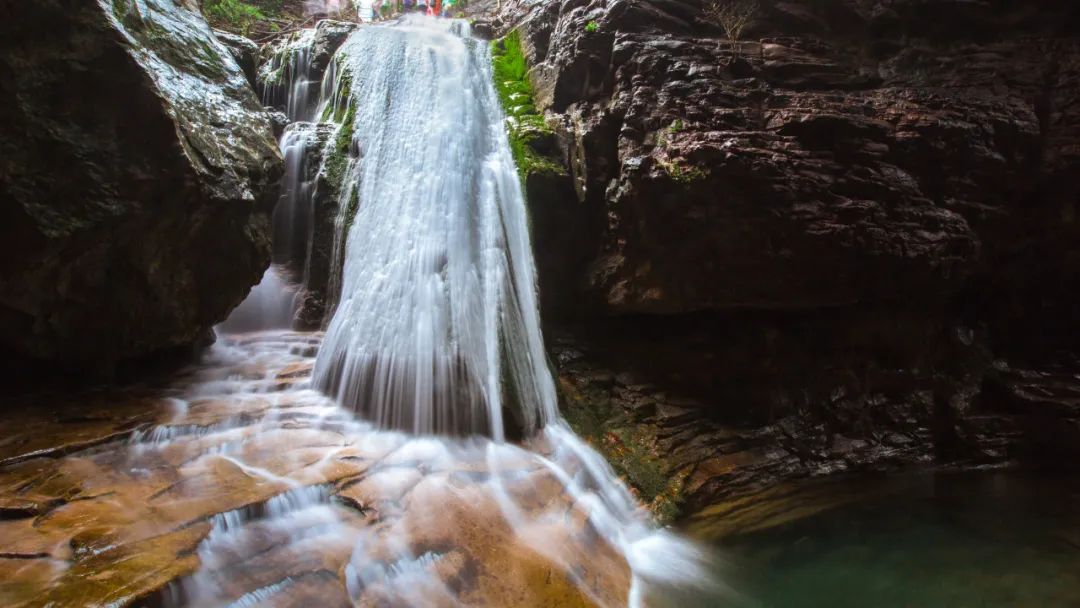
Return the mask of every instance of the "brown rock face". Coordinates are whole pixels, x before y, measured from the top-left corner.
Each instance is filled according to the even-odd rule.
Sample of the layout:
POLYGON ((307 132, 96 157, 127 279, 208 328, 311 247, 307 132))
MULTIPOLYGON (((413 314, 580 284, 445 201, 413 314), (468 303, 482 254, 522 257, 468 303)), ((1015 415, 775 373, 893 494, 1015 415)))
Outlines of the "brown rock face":
POLYGON ((1076 233, 1075 222, 1067 219, 1075 202, 1059 179, 1077 169, 1080 131, 1073 107, 1078 91, 1080 41, 1066 33, 1077 12, 1051 3, 863 2, 836 0, 812 3, 764 2, 743 43, 732 46, 704 21, 700 2, 670 0, 639 2, 578 2, 508 5, 504 25, 520 24, 540 101, 565 128, 570 165, 579 186, 581 222, 601 218, 595 242, 585 243, 592 261, 578 276, 595 305, 608 312, 678 313, 701 310, 814 308, 920 298, 939 303, 983 273, 1024 240, 1017 221, 1076 233))
POLYGON ((101 364, 194 343, 244 297, 269 263, 268 215, 282 167, 268 118, 237 65, 188 0, 67 2, 49 1, 6 4, 0 11, 0 91, 5 101, 0 107, 0 284, 0 349, 25 358, 101 364))
POLYGON ((374 431, 307 387, 321 335, 277 332, 225 338, 228 346, 161 386, 90 391, 73 395, 22 395, 0 418, 0 596, 1 606, 223 606, 256 598, 265 606, 483 606, 549 608, 627 605, 632 576, 626 559, 596 528, 593 503, 577 497, 539 455, 506 445, 446 442, 374 431))
POLYGON ((1075 349, 1080 319, 1071 293, 1080 290, 1080 240, 1075 179, 1080 169, 1080 8, 1061 2, 825 0, 812 2, 764 1, 738 44, 725 39, 696 0, 576 0, 567 2, 504 2, 493 23, 499 31, 519 30, 539 103, 557 130, 575 197, 528 190, 547 322, 585 318, 557 341, 555 351, 564 385, 574 387, 617 433, 620 423, 654 426, 674 469, 686 472, 688 501, 699 507, 737 487, 826 472, 959 458, 994 462, 1021 457, 1046 440, 1050 428, 1075 428, 1076 411, 1057 408, 1030 421, 1038 406, 996 390, 993 358, 1022 356, 1022 366, 1044 357, 1055 348, 1075 349), (631 389, 610 379, 632 374, 631 389))

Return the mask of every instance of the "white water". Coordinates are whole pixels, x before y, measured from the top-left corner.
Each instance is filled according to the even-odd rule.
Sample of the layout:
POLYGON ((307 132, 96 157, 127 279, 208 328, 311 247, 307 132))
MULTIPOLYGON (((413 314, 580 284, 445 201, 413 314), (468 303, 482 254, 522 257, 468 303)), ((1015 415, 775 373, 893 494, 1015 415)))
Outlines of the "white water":
POLYGON ((272 216, 273 263, 247 297, 216 330, 222 333, 236 333, 263 330, 292 328, 299 305, 298 301, 307 278, 312 231, 312 200, 314 185, 311 175, 312 132, 297 121, 309 120, 317 108, 321 82, 311 78, 312 48, 315 40, 314 29, 300 31, 284 52, 272 56, 263 67, 264 79, 271 81, 262 90, 263 102, 269 106, 281 105, 293 123, 284 131, 278 145, 285 162, 285 172, 281 180, 281 195, 272 216))
MULTIPOLYGON (((490 528, 489 548, 520 547, 541 556, 572 579, 580 576, 583 592, 601 606, 617 606, 608 598, 590 595, 589 580, 610 575, 611 558, 601 547, 607 545, 624 558, 632 570, 628 606, 664 598, 665 590, 706 587, 701 555, 691 544, 655 528, 602 458, 559 423, 551 424, 524 446, 482 439, 445 439, 378 430, 301 382, 282 390, 278 383, 282 371, 311 364, 318 336, 292 333, 263 333, 223 339, 173 400, 173 420, 132 438, 130 471, 154 470, 166 462, 181 463, 171 503, 181 510, 198 509, 208 495, 223 494, 234 506, 209 518, 210 534, 198 545, 199 570, 171 585, 163 600, 169 606, 309 606, 289 594, 315 573, 339 573, 319 593, 336 593, 362 605, 438 606, 463 604, 446 584, 445 565, 458 548, 478 558, 483 555, 467 536, 453 533, 458 526, 490 528), (338 496, 350 493, 356 473, 341 468, 347 462, 358 471, 365 516, 346 506, 338 496), (215 478, 224 470, 248 480, 241 487, 215 478), (269 497, 251 504, 250 494, 269 497)), ((512 571, 518 562, 484 564, 489 577, 512 571)))
MULTIPOLYGON (((275 373, 309 357, 293 338, 231 341, 216 348, 210 374, 198 378, 186 395, 241 403, 267 398, 273 406, 263 418, 196 427, 184 423, 185 407, 174 422, 143 437, 135 452, 143 459, 185 437, 196 446, 198 459, 223 459, 253 478, 282 489, 265 507, 236 510, 214 517, 210 536, 198 547, 201 569, 174 588, 173 604, 248 606, 272 603, 298 583, 287 572, 237 589, 228 568, 257 558, 270 541, 300 562, 346 543, 349 556, 341 576, 351 601, 384 600, 393 605, 456 605, 460 600, 438 572, 448 553, 423 549, 417 534, 459 526, 449 510, 459 503, 512 532, 513 541, 546 558, 572 578, 589 566, 596 546, 572 540, 572 513, 580 513, 590 530, 625 559, 631 570, 629 605, 642 605, 650 589, 704 585, 702 558, 694 546, 655 527, 602 457, 575 436, 558 416, 555 390, 543 349, 525 207, 491 80, 488 45, 470 38, 465 24, 411 17, 397 26, 360 28, 340 50, 323 84, 321 105, 355 103, 354 145, 362 154, 350 161, 341 203, 343 209, 356 188, 360 203, 347 240, 341 300, 319 352, 311 383, 333 396, 333 402, 302 386, 273 395, 275 373), (283 475, 246 456, 253 442, 296 427, 302 411, 304 429, 331 432, 341 440, 315 463, 283 475), (378 525, 356 525, 356 516, 330 498, 346 486, 328 487, 339 458, 357 452, 378 462, 363 478, 364 493, 379 513, 378 525), (503 412, 510 412, 531 439, 522 447, 503 442, 503 412), (247 379, 235 370, 262 364, 266 377, 247 379), (350 91, 337 90, 343 70, 352 74, 350 91), (466 439, 440 438, 448 434, 473 436, 466 439), (546 493, 538 506, 532 492, 546 493)), ((305 96, 311 87, 291 88, 305 96)))
POLYGON ((307 120, 314 100, 319 91, 319 82, 311 80, 311 66, 316 29, 304 29, 298 34, 292 37, 285 51, 272 55, 260 69, 266 83, 262 92, 262 100, 265 105, 273 107, 284 107, 286 114, 291 121, 307 120))
POLYGON ((254 287, 245 300, 230 315, 227 319, 216 328, 219 333, 237 333, 270 329, 287 329, 292 327, 296 306, 295 301, 299 286, 290 282, 287 276, 289 271, 276 265, 267 269, 258 285, 254 287))
POLYGON ((528 434, 557 419, 555 386, 547 367, 537 310, 536 285, 524 203, 491 77, 488 45, 469 37, 465 23, 411 18, 397 27, 369 27, 349 39, 339 53, 352 75, 355 139, 363 158, 351 167, 359 192, 359 209, 348 236, 341 301, 328 329, 315 371, 315 384, 379 425, 424 434, 480 434, 502 440, 504 408, 516 417, 514 423, 528 434))

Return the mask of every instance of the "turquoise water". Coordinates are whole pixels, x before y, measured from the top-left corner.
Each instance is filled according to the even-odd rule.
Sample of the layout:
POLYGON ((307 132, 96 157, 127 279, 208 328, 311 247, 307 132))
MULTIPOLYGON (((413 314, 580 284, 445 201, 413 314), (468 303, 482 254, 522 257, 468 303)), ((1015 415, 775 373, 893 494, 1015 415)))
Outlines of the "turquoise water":
POLYGON ((767 531, 733 537, 719 543, 724 562, 717 575, 732 591, 677 603, 682 606, 733 606, 739 608, 1057 608, 1080 607, 1080 478, 1034 477, 998 472, 931 475, 899 481, 894 490, 767 531))

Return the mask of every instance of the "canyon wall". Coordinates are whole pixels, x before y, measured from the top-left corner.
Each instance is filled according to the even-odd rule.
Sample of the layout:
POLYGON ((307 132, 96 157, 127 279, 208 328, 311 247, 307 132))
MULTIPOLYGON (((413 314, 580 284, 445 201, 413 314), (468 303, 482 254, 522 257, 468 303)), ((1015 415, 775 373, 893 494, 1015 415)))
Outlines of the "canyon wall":
POLYGON ((834 471, 920 462, 997 462, 1016 459, 1059 465, 1080 436, 1077 381, 1070 375, 1080 313, 1071 295, 1080 288, 1080 240, 1075 179, 1080 170, 1080 8, 1061 2, 865 0, 763 1, 736 43, 703 16, 704 3, 690 0, 584 0, 533 2, 508 0, 488 16, 497 35, 515 31, 528 63, 537 106, 559 139, 559 156, 569 175, 559 187, 529 188, 544 307, 570 408, 598 409, 610 421, 597 432, 645 428, 687 477, 690 501, 725 491, 740 475, 749 483, 834 471))

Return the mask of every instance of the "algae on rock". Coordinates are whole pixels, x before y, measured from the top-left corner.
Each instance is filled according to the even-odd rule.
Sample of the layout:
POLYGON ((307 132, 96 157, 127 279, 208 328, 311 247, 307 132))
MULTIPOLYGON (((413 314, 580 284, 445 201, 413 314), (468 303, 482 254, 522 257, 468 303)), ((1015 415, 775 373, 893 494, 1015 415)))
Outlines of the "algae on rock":
POLYGON ((658 442, 659 429, 655 425, 645 424, 630 418, 623 409, 612 405, 610 395, 593 387, 578 385, 564 377, 560 379, 559 387, 561 411, 571 428, 603 456, 652 514, 658 524, 672 523, 680 517, 687 472, 675 469, 661 454, 658 442))
POLYGON ((553 145, 554 132, 536 107, 534 100, 535 94, 528 75, 529 68, 521 46, 520 34, 515 29, 506 36, 492 45, 492 62, 495 87, 507 118, 507 131, 512 152, 520 174, 523 180, 530 174, 545 173, 562 176, 567 173, 553 145))

